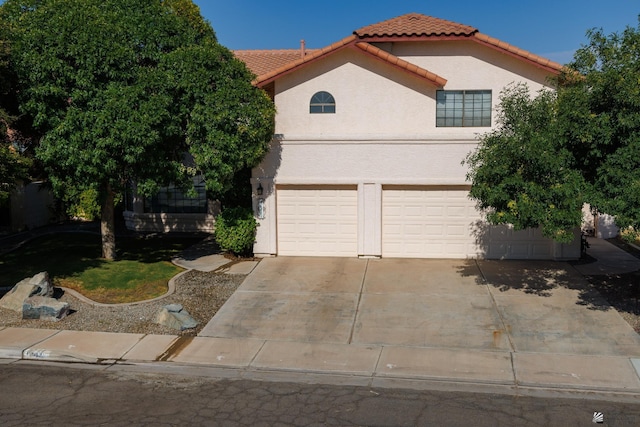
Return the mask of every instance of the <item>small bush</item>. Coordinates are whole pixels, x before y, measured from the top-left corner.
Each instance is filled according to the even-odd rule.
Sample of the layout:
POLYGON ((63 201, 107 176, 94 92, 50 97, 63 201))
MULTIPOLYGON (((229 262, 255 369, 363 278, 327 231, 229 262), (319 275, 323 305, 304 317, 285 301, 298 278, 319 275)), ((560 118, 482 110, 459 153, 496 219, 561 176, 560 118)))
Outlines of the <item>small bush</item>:
POLYGON ((216 219, 215 239, 222 250, 233 252, 235 254, 250 254, 255 239, 257 224, 251 209, 240 207, 236 207, 223 210, 221 214, 216 219))
POLYGON ((628 227, 628 228, 620 230, 620 235, 623 240, 628 243, 636 244, 640 244, 640 231, 637 230, 632 227, 628 227))
POLYGON ((74 218, 91 221, 100 217, 101 208, 98 201, 99 197, 98 191, 94 189, 86 189, 86 190, 74 192, 70 190, 66 196, 66 200, 68 204, 67 213, 71 218, 74 218))

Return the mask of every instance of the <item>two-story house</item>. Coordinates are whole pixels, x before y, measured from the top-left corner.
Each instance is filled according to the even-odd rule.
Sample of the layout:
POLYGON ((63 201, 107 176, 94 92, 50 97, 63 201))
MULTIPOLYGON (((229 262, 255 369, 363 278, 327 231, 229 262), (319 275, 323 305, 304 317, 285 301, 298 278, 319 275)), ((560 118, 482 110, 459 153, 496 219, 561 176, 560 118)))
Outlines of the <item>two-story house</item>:
POLYGON ((259 255, 371 257, 557 259, 577 258, 580 254, 579 238, 569 245, 555 243, 534 229, 516 232, 508 227, 488 225, 468 195, 469 185, 463 160, 477 145, 477 136, 494 128, 500 92, 512 82, 525 82, 533 93, 548 85, 548 77, 558 74, 563 66, 478 32, 476 28, 420 14, 408 14, 356 30, 350 36, 319 50, 301 50, 239 51, 235 53, 258 76, 254 84, 271 94, 277 107, 276 132, 269 155, 253 170, 252 181, 255 212, 259 222, 254 252, 259 255))

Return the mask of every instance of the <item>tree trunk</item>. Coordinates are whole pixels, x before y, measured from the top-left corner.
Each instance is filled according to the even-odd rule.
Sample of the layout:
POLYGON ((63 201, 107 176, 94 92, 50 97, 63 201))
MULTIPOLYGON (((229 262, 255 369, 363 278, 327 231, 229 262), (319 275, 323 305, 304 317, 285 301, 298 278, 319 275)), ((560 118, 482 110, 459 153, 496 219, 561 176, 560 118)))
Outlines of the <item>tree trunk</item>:
POLYGON ((102 207, 101 218, 102 253, 103 258, 110 260, 114 260, 116 256, 115 227, 114 210, 114 194, 109 184, 107 185, 106 192, 102 207))

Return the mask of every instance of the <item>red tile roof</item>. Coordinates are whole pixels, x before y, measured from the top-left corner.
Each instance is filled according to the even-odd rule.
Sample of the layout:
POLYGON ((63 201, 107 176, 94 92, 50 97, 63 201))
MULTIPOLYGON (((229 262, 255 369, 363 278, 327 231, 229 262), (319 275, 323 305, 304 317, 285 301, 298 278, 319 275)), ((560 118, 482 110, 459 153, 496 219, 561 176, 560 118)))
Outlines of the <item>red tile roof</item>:
POLYGON ((362 39, 370 38, 391 37, 424 36, 428 37, 435 36, 470 36, 478 31, 477 29, 469 26, 433 17, 415 13, 411 13, 394 18, 378 23, 370 25, 354 31, 357 36, 362 39))
POLYGON ((356 30, 352 35, 321 49, 307 50, 303 57, 301 50, 279 50, 235 51, 236 56, 245 62, 250 69, 258 76, 254 83, 258 86, 263 87, 278 78, 306 64, 345 48, 359 48, 364 52, 401 69, 423 78, 432 84, 439 86, 446 84, 446 79, 399 58, 370 44, 376 42, 403 40, 451 40, 460 39, 474 41, 501 52, 529 62, 552 73, 558 73, 563 69, 562 65, 478 32, 476 28, 454 22, 415 13, 411 13, 356 30))
POLYGON ((550 71, 558 73, 565 68, 563 65, 514 46, 484 34, 476 33, 473 38, 475 41, 514 56, 530 61, 537 65, 550 70, 550 71))
POLYGON ((244 62, 247 66, 256 76, 260 76, 299 59, 316 51, 316 49, 306 49, 303 56, 302 49, 285 49, 281 50, 240 50, 234 51, 235 56, 244 62))
POLYGON ((332 53, 345 47, 356 40, 356 36, 349 36, 324 48, 315 50, 311 53, 305 56, 282 66, 274 68, 269 72, 265 74, 258 75, 258 77, 254 83, 258 86, 262 86, 267 84, 274 80, 275 78, 287 73, 300 65, 314 61, 330 53, 332 53))

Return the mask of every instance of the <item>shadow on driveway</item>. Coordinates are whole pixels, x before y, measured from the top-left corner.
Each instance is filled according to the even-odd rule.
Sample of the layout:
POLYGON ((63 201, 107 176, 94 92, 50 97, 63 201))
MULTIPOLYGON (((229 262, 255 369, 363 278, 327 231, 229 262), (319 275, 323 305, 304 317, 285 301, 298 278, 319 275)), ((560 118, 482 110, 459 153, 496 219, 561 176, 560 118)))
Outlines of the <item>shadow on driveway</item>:
POLYGON ((489 351, 520 351, 573 354, 640 355, 640 338, 585 278, 566 262, 545 262, 405 259, 374 259, 279 257, 263 259, 236 292, 201 332, 200 336, 312 343, 471 349, 489 351))

